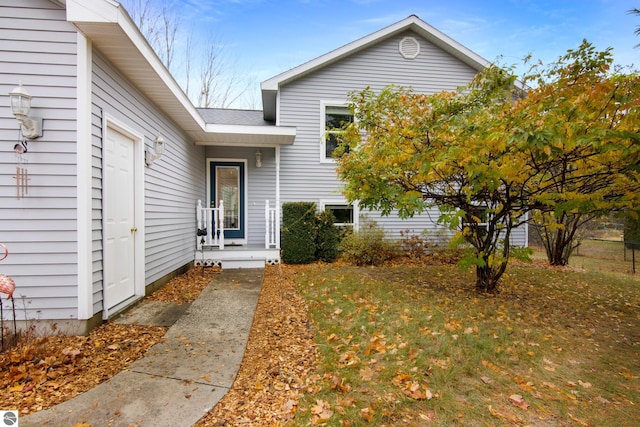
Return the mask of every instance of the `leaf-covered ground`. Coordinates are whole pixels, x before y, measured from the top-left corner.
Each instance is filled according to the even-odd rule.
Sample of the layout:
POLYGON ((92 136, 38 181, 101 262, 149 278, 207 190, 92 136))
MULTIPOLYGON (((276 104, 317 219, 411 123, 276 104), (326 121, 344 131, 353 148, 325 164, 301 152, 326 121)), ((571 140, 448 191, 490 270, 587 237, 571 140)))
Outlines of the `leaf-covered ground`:
MULTIPOLYGON (((274 426, 293 420, 301 393, 306 390, 315 362, 316 352, 308 322, 306 303, 297 293, 294 278, 297 270, 304 267, 276 266, 265 269, 265 280, 256 310, 248 344, 240 371, 232 388, 211 412, 201 419, 197 426, 274 426)), ((39 411, 65 401, 112 377, 140 357, 155 343, 162 339, 166 329, 158 327, 106 324, 94 330, 89 336, 56 336, 30 339, 9 351, 0 354, 0 408, 19 408, 22 414, 39 411)), ((195 268, 176 278, 147 298, 155 300, 180 303, 193 301, 218 271, 206 268, 204 278, 201 269, 195 268)))
MULTIPOLYGON (((0 353, 0 408, 9 409, 19 409, 22 415, 45 409, 65 401, 109 379, 143 356, 150 347, 162 339, 167 328, 155 326, 125 325, 106 323, 92 331, 88 336, 71 336, 57 335, 35 338, 27 331, 21 343, 7 351, 0 353)), ((203 278, 200 269, 193 269, 188 272, 171 280, 167 285, 153 294, 150 299, 175 302, 181 304, 195 299, 217 271, 209 269, 203 278)))
POLYGON ((109 379, 145 354, 146 350, 161 339, 167 329, 161 327, 128 325, 105 324, 91 332, 88 336, 53 336, 41 338, 32 338, 9 351, 0 354, 0 408, 9 409, 19 409, 22 415, 45 409, 69 399, 109 379))
MULTIPOLYGON (((331 426, 414 426, 489 425, 520 426, 636 426, 640 418, 640 280, 636 277, 530 266, 513 266, 504 278, 501 295, 479 296, 473 290, 473 273, 462 273, 454 266, 424 261, 379 267, 354 267, 343 264, 268 267, 243 361, 234 385, 214 409, 197 423, 197 427, 224 426, 279 426, 319 424, 331 426)), ((163 330, 141 329, 108 324, 86 337, 51 337, 2 355, 0 362, 0 407, 19 407, 25 412, 38 410, 67 399, 118 372, 162 336, 163 330)), ((187 301, 196 297, 203 285, 198 268, 174 280, 153 297, 167 301, 187 301)))
POLYGON ((313 383, 317 353, 308 319, 307 304, 297 291, 295 277, 307 267, 281 266, 266 267, 265 279, 256 311, 248 343, 239 373, 233 386, 213 410, 197 423, 196 427, 229 426, 280 426, 289 423, 293 418, 297 410, 299 400, 303 394, 314 390, 313 383))
POLYGON ((490 426, 640 426, 640 279, 629 275, 603 274, 539 266, 512 266, 503 278, 500 294, 487 296, 475 293, 473 272, 464 273, 454 266, 434 264, 426 260, 420 265, 389 265, 383 268, 355 267, 345 265, 311 266, 297 276, 298 288, 309 303, 311 322, 319 352, 317 366, 319 379, 312 394, 306 394, 299 404, 295 425, 364 426, 490 426))

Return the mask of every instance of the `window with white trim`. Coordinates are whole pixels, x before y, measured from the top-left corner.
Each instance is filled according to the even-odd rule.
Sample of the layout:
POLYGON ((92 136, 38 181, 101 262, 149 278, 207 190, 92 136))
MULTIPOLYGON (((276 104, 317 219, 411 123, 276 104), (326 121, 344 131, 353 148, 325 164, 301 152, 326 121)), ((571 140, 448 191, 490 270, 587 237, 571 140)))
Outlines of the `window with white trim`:
POLYGON ((321 123, 322 134, 321 141, 321 151, 320 156, 321 162, 333 162, 335 158, 334 153, 338 147, 340 134, 344 132, 348 125, 353 122, 354 118, 346 104, 322 102, 321 123))
POLYGON ((320 203, 322 210, 331 212, 335 218, 334 225, 341 227, 350 227, 357 231, 359 223, 359 208, 357 204, 350 204, 338 201, 325 201, 320 203))
POLYGON ((462 227, 473 225, 478 226, 478 229, 481 234, 486 232, 489 227, 489 223, 492 219, 493 214, 492 213, 487 206, 481 205, 477 205, 470 207, 468 211, 463 219, 462 223, 462 227))

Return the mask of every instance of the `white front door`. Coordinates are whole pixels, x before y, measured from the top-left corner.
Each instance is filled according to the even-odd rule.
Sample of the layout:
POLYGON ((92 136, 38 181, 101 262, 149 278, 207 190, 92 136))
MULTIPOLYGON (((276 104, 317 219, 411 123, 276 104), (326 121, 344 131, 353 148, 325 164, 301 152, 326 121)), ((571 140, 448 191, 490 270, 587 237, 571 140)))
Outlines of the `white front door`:
POLYGON ((135 226, 135 185, 134 140, 109 127, 106 137, 105 154, 105 164, 106 168, 104 188, 105 217, 104 246, 104 292, 105 306, 107 312, 135 295, 135 234, 137 230, 135 226))

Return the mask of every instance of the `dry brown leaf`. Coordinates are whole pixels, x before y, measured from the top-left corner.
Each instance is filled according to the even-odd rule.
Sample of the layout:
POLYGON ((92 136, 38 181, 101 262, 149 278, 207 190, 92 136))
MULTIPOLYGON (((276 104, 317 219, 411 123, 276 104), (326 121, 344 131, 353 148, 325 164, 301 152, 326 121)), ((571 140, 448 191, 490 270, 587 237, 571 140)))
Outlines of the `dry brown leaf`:
POLYGON ((512 404, 523 409, 527 409, 530 405, 525 401, 524 400, 522 396, 517 394, 512 394, 508 399, 512 404))
POLYGON ((358 371, 361 377, 364 381, 370 381, 372 380, 374 376, 374 372, 371 368, 370 366, 366 366, 366 367, 358 371))
POLYGON ((373 409, 369 408, 364 408, 360 410, 360 414, 363 419, 368 422, 370 422, 375 414, 375 412, 373 409))
POLYGON ((416 400, 429 400, 433 398, 433 394, 426 386, 414 381, 411 375, 406 374, 402 373, 398 373, 398 375, 392 379, 392 383, 401 389, 404 394, 409 397, 416 400))
POLYGON ((416 359, 419 354, 420 354, 420 350, 418 349, 409 349, 408 352, 408 357, 411 361, 412 360, 416 359))
POLYGON ((324 424, 333 416, 333 412, 330 408, 330 406, 328 402, 317 399, 315 405, 311 408, 311 412, 313 415, 312 424, 324 424))

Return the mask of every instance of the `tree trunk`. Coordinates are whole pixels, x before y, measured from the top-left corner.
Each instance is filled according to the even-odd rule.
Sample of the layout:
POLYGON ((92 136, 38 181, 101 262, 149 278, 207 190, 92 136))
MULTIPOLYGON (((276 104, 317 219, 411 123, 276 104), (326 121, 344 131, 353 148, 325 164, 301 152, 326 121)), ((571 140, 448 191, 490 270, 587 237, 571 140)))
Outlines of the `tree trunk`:
POLYGON ((571 239, 567 239, 567 233, 564 232, 564 230, 558 230, 554 233, 556 234, 554 244, 548 254, 548 260, 550 265, 557 266, 564 266, 568 264, 569 258, 571 252, 569 249, 573 243, 571 239))
POLYGON ((536 229, 541 238, 545 248, 549 264, 556 266, 564 266, 568 264, 569 259, 573 252, 578 246, 579 239, 576 234, 580 227, 593 218, 593 217, 580 214, 564 214, 559 217, 549 217, 547 221, 542 221, 536 229))
POLYGON ((476 266, 476 290, 481 293, 498 293, 498 282, 501 275, 500 271, 501 269, 496 270, 487 265, 483 266, 476 266))
POLYGON ((553 241, 553 246, 550 245, 551 249, 548 253, 548 260, 550 265, 559 266, 564 266, 568 265, 570 256, 577 247, 578 243, 578 239, 576 237, 576 232, 581 224, 581 216, 575 215, 568 217, 564 223, 566 228, 557 230, 552 234, 555 234, 553 241))

